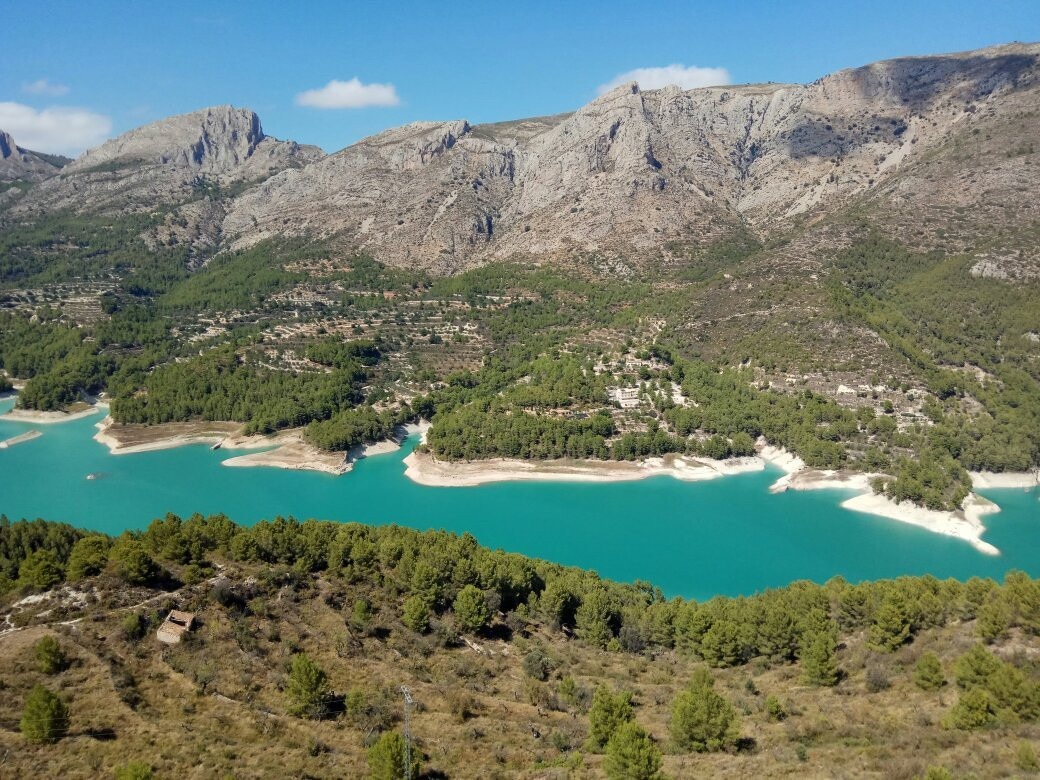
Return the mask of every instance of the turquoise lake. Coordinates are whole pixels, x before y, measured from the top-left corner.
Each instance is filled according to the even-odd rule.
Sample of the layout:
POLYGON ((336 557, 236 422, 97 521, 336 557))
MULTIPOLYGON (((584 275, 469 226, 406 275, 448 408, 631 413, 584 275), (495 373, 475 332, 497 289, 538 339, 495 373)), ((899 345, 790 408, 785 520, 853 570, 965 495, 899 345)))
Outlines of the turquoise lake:
MULTIPOLYGON (((0 421, 0 441, 36 428, 43 436, 0 451, 0 512, 13 519, 40 517, 115 534, 145 527, 151 519, 171 511, 180 515, 223 512, 241 524, 281 515, 470 532, 484 545, 596 570, 603 576, 623 581, 648 580, 669 594, 703 599, 717 594, 746 594, 805 578, 821 582, 839 574, 852 581, 929 573, 939 577, 1001 576, 1012 568, 1040 577, 1040 490, 983 490, 1003 511, 987 517, 985 539, 1001 549, 1001 556, 985 556, 966 543, 893 521, 844 510, 838 505, 850 492, 833 490, 769 494, 768 487, 781 473, 773 470, 689 484, 666 477, 617 484, 503 483, 468 488, 433 488, 416 485, 405 477, 402 461, 417 441, 411 439, 400 452, 360 460, 352 472, 339 477, 269 468, 224 468, 219 463, 237 453, 198 445, 148 453, 114 456, 92 438, 101 414, 65 423, 44 425, 0 421)), ((15 399, 0 400, 0 413, 11 408, 15 399)))

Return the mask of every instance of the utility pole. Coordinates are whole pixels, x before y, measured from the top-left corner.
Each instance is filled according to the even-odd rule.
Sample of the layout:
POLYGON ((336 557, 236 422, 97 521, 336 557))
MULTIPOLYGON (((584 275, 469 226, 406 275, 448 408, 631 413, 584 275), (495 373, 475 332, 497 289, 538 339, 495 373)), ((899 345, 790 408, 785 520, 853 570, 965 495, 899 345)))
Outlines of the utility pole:
POLYGON ((404 697, 405 721, 404 729, 405 751, 405 780, 412 780, 411 740, 410 719, 410 714, 411 708, 414 702, 408 687, 402 685, 400 689, 404 697))

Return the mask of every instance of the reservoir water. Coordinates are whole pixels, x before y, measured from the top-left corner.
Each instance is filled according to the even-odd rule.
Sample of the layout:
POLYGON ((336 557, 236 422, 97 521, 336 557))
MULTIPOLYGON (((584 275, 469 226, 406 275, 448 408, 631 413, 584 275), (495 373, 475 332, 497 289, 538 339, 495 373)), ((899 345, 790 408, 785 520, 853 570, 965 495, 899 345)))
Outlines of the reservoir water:
MULTIPOLYGON (((987 516, 985 540, 1001 549, 1000 556, 984 556, 967 543, 894 521, 845 510, 838 505, 850 492, 827 490, 770 494, 767 487, 781 474, 774 469, 698 483, 684 483, 665 476, 618 484, 502 483, 466 488, 434 488, 417 485, 405 477, 402 460, 417 442, 411 439, 399 452, 364 459, 344 476, 266 468, 225 468, 219 464, 238 453, 198 445, 154 452, 114 456, 93 438, 100 415, 48 426, 0 420, 0 441, 36 428, 44 435, 0 451, 0 512, 13 519, 42 517, 112 534, 145 527, 151 519, 172 511, 182 516, 222 512, 242 524, 280 515, 470 532, 484 545, 595 570, 612 580, 648 580, 668 594, 702 599, 718 594, 747 594, 800 579, 822 582, 838 574, 852 581, 924 574, 965 579, 974 575, 1000 578, 1012 568, 1040 577, 1040 490, 991 490, 982 492, 1001 506, 1002 512, 987 516)), ((0 414, 14 405, 11 397, 0 402, 0 414)))

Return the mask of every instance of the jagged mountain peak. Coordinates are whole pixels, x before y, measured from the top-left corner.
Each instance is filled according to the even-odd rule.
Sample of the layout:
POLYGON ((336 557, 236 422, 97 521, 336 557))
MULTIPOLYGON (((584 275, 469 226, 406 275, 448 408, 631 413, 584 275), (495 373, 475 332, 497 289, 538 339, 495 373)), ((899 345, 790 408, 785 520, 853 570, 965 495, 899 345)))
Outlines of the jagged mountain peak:
POLYGON ((35 182, 43 180, 56 174, 60 169, 60 165, 54 163, 66 159, 57 156, 45 155, 20 147, 10 133, 0 129, 0 182, 22 181, 35 182))
POLYGON ((1019 149, 1030 149, 1029 123, 1020 121, 1040 110, 1040 44, 1010 44, 972 52, 893 59, 839 71, 807 84, 774 83, 642 90, 635 81, 622 84, 570 113, 474 125, 463 119, 411 123, 372 135, 332 155, 265 136, 255 112, 223 105, 155 122, 106 142, 24 197, 17 208, 149 209, 157 203, 182 204, 209 190, 208 181, 237 182, 233 195, 207 211, 211 246, 248 246, 266 237, 308 235, 334 238, 346 251, 363 250, 390 264, 419 265, 446 273, 493 258, 587 253, 616 258, 662 258, 673 248, 710 245, 736 226, 762 235, 784 229, 802 216, 823 217, 865 198, 900 222, 911 222, 915 199, 922 196, 979 217, 999 204, 994 192, 1011 199, 1034 184, 1031 168, 1015 161, 1019 149), (967 144, 939 171, 924 169, 966 133, 1003 138, 1001 151, 967 144))
POLYGON ((219 172, 240 164, 253 153, 265 138, 259 118, 253 110, 224 105, 204 109, 163 119, 131 130, 84 153, 68 168, 72 172, 108 165, 116 161, 138 161, 148 164, 175 165, 219 172))

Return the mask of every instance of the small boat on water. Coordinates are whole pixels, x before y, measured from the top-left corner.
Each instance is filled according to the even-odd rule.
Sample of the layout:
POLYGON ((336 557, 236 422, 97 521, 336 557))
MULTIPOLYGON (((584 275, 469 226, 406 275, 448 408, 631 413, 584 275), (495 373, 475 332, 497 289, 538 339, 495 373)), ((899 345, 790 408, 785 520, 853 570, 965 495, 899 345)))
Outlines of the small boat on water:
POLYGON ((85 476, 87 480, 95 480, 100 478, 102 474, 98 473, 89 473, 85 476))

